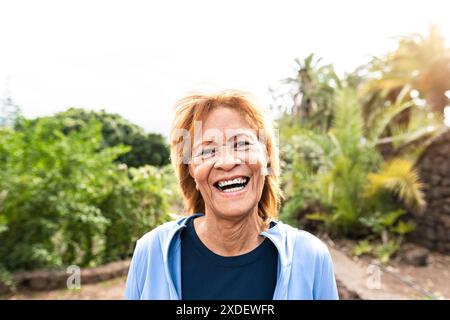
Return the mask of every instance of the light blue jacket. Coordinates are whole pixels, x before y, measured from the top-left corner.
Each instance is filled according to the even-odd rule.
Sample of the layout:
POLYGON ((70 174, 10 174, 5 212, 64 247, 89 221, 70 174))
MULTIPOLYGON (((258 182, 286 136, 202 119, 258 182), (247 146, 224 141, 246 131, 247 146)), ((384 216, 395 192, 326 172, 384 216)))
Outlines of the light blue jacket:
MULTIPOLYGON (((294 299, 338 299, 337 289, 333 271, 332 261, 327 246, 316 237, 306 231, 302 231, 280 222, 276 222, 276 225, 260 234, 271 240, 279 251, 277 279, 273 300, 294 299)), ((176 300, 181 299, 181 244, 180 235, 181 231, 186 225, 188 221, 202 214, 196 214, 174 221, 165 223, 144 235, 137 243, 131 262, 126 284, 125 299, 157 299, 176 300)))

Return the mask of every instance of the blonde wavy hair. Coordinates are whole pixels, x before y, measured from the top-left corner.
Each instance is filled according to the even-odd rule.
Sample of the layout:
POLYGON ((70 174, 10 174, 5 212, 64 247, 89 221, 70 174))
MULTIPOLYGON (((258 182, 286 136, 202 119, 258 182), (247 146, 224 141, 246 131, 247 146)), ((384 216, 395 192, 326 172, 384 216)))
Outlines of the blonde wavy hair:
POLYGON ((251 127, 259 133, 264 132, 264 138, 268 159, 268 174, 265 179, 263 190, 258 206, 258 214, 266 222, 277 216, 282 195, 279 185, 279 154, 275 139, 274 127, 268 116, 256 101, 255 97, 248 93, 237 90, 225 90, 215 94, 203 93, 190 93, 178 100, 175 105, 175 114, 172 126, 170 139, 171 149, 171 161, 177 177, 179 187, 183 196, 185 208, 185 214, 191 214, 205 211, 205 203, 200 193, 196 188, 195 182, 189 171, 190 149, 192 145, 195 121, 201 121, 205 119, 208 113, 217 107, 227 107, 238 111, 244 116, 251 127), (187 138, 189 142, 188 149, 183 139, 187 138), (184 131, 184 135, 179 134, 184 131))

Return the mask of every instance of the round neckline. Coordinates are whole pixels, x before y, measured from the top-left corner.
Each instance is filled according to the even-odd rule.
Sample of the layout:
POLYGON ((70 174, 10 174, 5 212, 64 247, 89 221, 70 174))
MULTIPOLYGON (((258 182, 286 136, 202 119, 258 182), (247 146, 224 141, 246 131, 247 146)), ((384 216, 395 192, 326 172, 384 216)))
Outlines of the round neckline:
POLYGON ((240 255, 234 256, 224 256, 217 254, 208 248, 199 238, 194 226, 194 218, 189 221, 186 226, 186 230, 190 238, 193 242, 194 246, 198 253, 206 257, 210 260, 219 265, 225 267, 238 267, 257 262, 259 259, 262 253, 264 253, 266 248, 271 245, 271 241, 266 237, 259 245, 249 252, 240 255))

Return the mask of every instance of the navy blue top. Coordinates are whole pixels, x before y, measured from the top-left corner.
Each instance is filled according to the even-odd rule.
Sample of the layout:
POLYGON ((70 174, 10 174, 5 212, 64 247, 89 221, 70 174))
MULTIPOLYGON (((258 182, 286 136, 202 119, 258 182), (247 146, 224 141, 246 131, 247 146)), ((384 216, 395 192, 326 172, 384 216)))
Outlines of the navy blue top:
POLYGON ((267 238, 255 249, 243 255, 228 257, 217 255, 206 247, 197 236, 193 223, 194 219, 191 219, 181 234, 181 265, 182 299, 187 300, 197 299, 202 300, 272 300, 276 284, 278 257, 278 252, 274 244, 267 238))

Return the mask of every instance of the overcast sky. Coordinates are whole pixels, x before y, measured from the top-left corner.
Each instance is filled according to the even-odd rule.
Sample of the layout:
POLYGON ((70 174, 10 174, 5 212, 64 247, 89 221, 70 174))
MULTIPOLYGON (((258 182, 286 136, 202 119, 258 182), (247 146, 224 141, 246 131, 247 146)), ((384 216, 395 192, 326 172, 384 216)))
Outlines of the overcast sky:
POLYGON ((4 97, 6 88, 27 117, 46 115, 72 107, 91 109, 102 109, 119 114, 149 131, 169 134, 173 103, 186 91, 198 88, 237 88, 252 91, 269 104, 268 87, 276 85, 279 80, 292 74, 294 57, 304 58, 311 52, 324 58, 324 62, 333 63, 339 72, 348 71, 367 61, 371 55, 385 52, 394 46, 393 37, 415 32, 426 32, 429 21, 439 23, 446 39, 450 39, 450 2, 442 0, 413 1, 403 0, 352 1, 348 0, 320 1, 261 1, 228 0, 224 1, 94 1, 40 1, 0 0, 0 97, 4 97))

